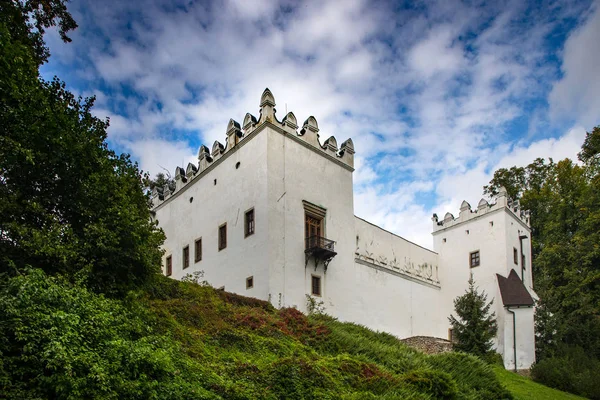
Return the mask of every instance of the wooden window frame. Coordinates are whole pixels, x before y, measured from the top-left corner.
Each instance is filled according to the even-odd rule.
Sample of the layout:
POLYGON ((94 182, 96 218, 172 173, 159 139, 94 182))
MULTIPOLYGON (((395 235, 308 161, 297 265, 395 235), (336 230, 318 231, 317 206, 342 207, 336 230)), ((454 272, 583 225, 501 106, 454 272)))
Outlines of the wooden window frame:
POLYGON ((313 296, 322 297, 322 280, 321 276, 317 275, 311 274, 311 295, 313 296), (315 279, 318 279, 318 293, 315 293, 314 289, 315 287, 314 285, 315 279))
POLYGON ((518 251, 517 248, 513 247, 513 260, 515 265, 518 265, 519 263, 518 251))
POLYGON ((254 287, 253 284, 253 276, 251 276, 246 278, 246 289, 252 289, 254 287))
POLYGON ((227 223, 223 223, 225 224, 220 225, 218 229, 218 250, 220 251, 226 248, 227 248, 227 223), (224 228, 224 233, 223 238, 221 234, 223 228, 224 228))
POLYGON ((324 218, 321 217, 317 215, 312 214, 308 212, 305 212, 304 222, 305 232, 305 239, 307 239, 312 236, 310 233, 310 229, 309 225, 315 225, 316 227, 316 224, 310 224, 309 222, 309 218, 318 221, 318 229, 317 236, 321 237, 325 237, 324 232, 324 218))
POLYGON ((190 262, 189 245, 186 245, 182 250, 182 269, 185 269, 189 267, 190 266, 190 262))
POLYGON ((194 258, 196 264, 202 260, 202 237, 198 238, 194 241, 195 246, 194 247, 194 258), (198 245, 199 243, 199 247, 198 245))
POLYGON ((171 276, 172 274, 172 255, 170 255, 166 257, 165 264, 165 275, 167 276, 171 276))
POLYGON ((245 238, 254 234, 255 233, 256 223, 256 217, 255 213, 254 208, 252 208, 245 211, 244 216, 244 230, 245 238), (251 226, 249 226, 249 223, 248 216, 251 212, 251 216, 252 214, 251 226))
POLYGON ((469 264, 470 268, 473 268, 478 267, 481 265, 480 262, 480 251, 478 250, 476 250, 469 253, 469 264), (474 258, 473 257, 476 253, 477 255, 476 260, 476 264, 473 263, 474 258))
POLYGON ((319 236, 326 237, 326 218, 327 210, 324 208, 309 202, 305 200, 302 200, 304 211, 305 211, 304 216, 305 238, 306 239, 309 237, 309 233, 307 229, 307 217, 313 218, 319 220, 320 220, 319 236))

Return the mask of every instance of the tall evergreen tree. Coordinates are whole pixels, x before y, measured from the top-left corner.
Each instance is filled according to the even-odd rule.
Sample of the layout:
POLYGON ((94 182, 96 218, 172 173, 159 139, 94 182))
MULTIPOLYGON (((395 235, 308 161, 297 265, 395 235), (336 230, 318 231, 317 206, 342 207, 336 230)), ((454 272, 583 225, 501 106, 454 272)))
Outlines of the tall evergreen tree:
POLYGON ((490 308, 494 301, 487 302, 487 295, 483 292, 479 294, 472 276, 470 277, 468 289, 465 294, 459 297, 454 300, 455 312, 457 316, 451 315, 449 320, 453 330, 453 349, 482 357, 484 357, 492 351, 493 341, 497 331, 497 325, 494 313, 490 313, 490 308))

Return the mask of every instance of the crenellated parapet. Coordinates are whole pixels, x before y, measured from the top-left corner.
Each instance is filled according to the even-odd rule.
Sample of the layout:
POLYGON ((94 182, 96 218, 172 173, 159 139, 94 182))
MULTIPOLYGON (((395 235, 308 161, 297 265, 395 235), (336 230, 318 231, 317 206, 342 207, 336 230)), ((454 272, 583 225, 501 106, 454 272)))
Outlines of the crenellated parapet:
POLYGON ((198 164, 189 163, 185 170, 181 167, 177 167, 174 175, 175 185, 171 187, 157 188, 151 193, 152 203, 155 208, 172 195, 186 186, 197 176, 201 174, 222 158, 226 157, 228 152, 232 151, 254 132, 268 124, 287 136, 291 137, 318 152, 351 169, 354 167, 354 146, 352 140, 348 139, 339 146, 335 137, 331 136, 321 144, 317 120, 312 116, 308 117, 300 128, 295 114, 289 111, 280 122, 276 116, 275 99, 271 91, 267 87, 261 97, 259 114, 258 118, 249 113, 245 115, 242 126, 231 118, 227 124, 225 145, 216 140, 210 150, 206 145, 201 145, 198 154, 198 164))
POLYGON ((441 219, 434 213, 432 219, 433 223, 433 232, 439 231, 450 227, 458 225, 484 215, 500 209, 505 209, 519 219, 530 228, 530 212, 527 210, 522 210, 518 201, 514 201, 509 197, 505 188, 501 187, 495 202, 490 204, 488 201, 482 198, 479 202, 476 209, 472 209, 471 205, 467 201, 463 201, 461 205, 459 214, 456 218, 451 212, 446 213, 443 219, 441 219))

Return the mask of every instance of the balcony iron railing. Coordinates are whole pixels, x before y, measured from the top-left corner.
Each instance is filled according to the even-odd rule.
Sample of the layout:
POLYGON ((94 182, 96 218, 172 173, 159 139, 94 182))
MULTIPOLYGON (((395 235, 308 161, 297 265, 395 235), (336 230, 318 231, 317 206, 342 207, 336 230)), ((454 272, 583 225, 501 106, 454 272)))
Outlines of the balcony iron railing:
POLYGON ((305 239, 305 249, 306 263, 308 263, 308 260, 311 256, 314 257, 315 263, 315 269, 318 264, 319 260, 323 262, 326 268, 332 258, 338 254, 334 251, 335 241, 320 236, 316 236, 311 236, 305 239))

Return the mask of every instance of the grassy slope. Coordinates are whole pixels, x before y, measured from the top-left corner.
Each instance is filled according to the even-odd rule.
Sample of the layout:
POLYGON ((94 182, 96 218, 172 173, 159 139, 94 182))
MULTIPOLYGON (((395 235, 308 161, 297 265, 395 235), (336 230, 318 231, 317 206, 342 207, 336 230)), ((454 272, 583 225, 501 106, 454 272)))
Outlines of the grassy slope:
POLYGON ((405 345, 389 334, 377 333, 358 325, 340 322, 327 316, 317 315, 306 317, 294 309, 276 310, 265 302, 187 283, 165 281, 159 289, 167 291, 154 296, 150 304, 162 329, 183 344, 186 353, 208 367, 217 383, 207 385, 215 393, 226 398, 317 398, 321 399, 334 398, 434 399, 439 398, 474 399, 580 399, 580 397, 546 387, 497 366, 492 367, 471 356, 456 353, 428 356, 405 345))
POLYGON ((498 378, 502 383, 513 395, 516 400, 572 400, 583 399, 583 398, 572 394, 553 389, 535 382, 528 378, 519 375, 513 372, 507 370, 497 365, 494 370, 498 378))
POLYGON ((48 277, 40 270, 32 270, 0 283, 0 398, 23 399, 72 398, 196 400, 217 399, 504 399, 516 398, 502 386, 501 380, 520 398, 577 398, 523 380, 504 371, 498 370, 469 355, 453 353, 429 356, 408 347, 389 334, 377 333, 358 325, 340 322, 324 315, 306 316, 294 309, 275 309, 267 302, 228 293, 188 282, 180 282, 162 277, 147 291, 131 293, 126 300, 107 299, 59 277, 48 277))
POLYGON ((391 335, 374 332, 358 325, 339 322, 327 316, 305 316, 294 309, 275 310, 269 303, 191 284, 165 280, 153 292, 147 303, 159 332, 170 336, 181 344, 183 352, 200 367, 201 386, 222 398, 307 399, 426 399, 445 398, 468 399, 494 399, 511 398, 510 393, 503 388, 491 367, 474 357, 456 353, 428 356, 404 345, 391 335))

